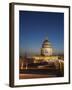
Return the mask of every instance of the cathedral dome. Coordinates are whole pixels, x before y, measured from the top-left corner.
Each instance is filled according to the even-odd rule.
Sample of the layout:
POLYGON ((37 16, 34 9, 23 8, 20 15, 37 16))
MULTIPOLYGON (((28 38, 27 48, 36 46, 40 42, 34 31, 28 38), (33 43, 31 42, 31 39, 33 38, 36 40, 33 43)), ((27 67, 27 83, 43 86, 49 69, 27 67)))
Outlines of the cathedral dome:
POLYGON ((51 46, 51 44, 47 39, 43 41, 42 48, 50 48, 51 46))
POLYGON ((49 42, 47 39, 42 42, 45 43, 49 42))
POLYGON ((49 39, 45 39, 42 44, 41 53, 41 55, 47 56, 52 55, 52 47, 50 41, 47 40, 49 39))

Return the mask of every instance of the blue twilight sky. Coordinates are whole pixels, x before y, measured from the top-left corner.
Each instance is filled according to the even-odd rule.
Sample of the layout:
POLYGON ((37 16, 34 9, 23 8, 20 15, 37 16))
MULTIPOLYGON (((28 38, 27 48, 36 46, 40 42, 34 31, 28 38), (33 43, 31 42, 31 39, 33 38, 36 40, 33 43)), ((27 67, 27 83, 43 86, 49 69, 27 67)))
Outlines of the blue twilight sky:
POLYGON ((29 11, 20 11, 19 14, 19 21, 20 19, 19 24, 20 22, 19 30, 20 36, 19 34, 19 39, 20 53, 23 54, 25 53, 23 52, 32 53, 40 53, 40 49, 43 41, 44 41, 47 36, 48 38, 48 39, 51 43, 52 45, 55 50, 54 54, 55 53, 63 53, 64 45, 64 13, 50 12, 45 12, 29 11))

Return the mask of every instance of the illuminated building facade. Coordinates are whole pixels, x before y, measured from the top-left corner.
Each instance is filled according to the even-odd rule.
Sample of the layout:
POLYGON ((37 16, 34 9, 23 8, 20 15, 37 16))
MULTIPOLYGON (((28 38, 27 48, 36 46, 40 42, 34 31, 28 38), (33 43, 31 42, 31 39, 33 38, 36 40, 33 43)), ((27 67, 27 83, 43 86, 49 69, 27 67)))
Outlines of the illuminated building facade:
POLYGON ((41 51, 41 55, 37 56, 33 56, 34 62, 35 63, 46 61, 47 62, 50 60, 58 60, 58 56, 54 56, 53 53, 53 49, 51 44, 49 40, 48 42, 48 39, 45 39, 42 44, 41 51))
MULTIPOLYGON (((62 70, 64 69, 64 63, 63 59, 61 60, 60 60, 58 55, 53 55, 53 49, 51 43, 46 39, 45 39, 42 44, 41 50, 40 53, 41 51, 40 55, 36 56, 33 56, 24 58, 24 59, 21 63, 21 59, 20 62, 20 67, 21 71, 23 69, 28 69, 28 67, 30 64, 33 69, 32 65, 37 65, 41 63, 44 64, 42 63, 47 63, 47 65, 53 65, 51 64, 55 65, 55 69, 58 69, 60 66, 60 70, 62 70)), ((42 65, 35 68, 38 69, 40 68, 41 70, 41 66, 43 69, 45 65, 42 65)), ((61 57, 60 56, 60 58, 61 58, 61 57)), ((30 68, 30 67, 29 66, 29 68, 30 68)), ((62 72, 63 72, 64 71, 62 71, 62 72)))

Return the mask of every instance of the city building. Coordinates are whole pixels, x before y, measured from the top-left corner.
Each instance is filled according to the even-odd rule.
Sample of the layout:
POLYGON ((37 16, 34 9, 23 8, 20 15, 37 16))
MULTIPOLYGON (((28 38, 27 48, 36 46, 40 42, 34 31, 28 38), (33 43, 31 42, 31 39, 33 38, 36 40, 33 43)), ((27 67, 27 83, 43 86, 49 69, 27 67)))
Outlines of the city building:
POLYGON ((58 60, 58 56, 54 56, 53 53, 53 48, 50 41, 47 39, 45 39, 42 44, 41 50, 41 54, 38 56, 33 56, 32 58, 34 59, 34 63, 36 63, 44 61, 48 62, 50 60, 58 60))
POLYGON ((49 39, 45 39, 42 44, 40 51, 40 55, 35 56, 37 55, 29 57, 27 57, 27 56, 21 59, 20 62, 20 68, 21 70, 26 69, 31 69, 29 68, 34 69, 32 68, 37 69, 41 69, 46 68, 47 69, 52 67, 53 70, 54 68, 57 69, 61 68, 59 69, 62 70, 63 73, 64 67, 64 60, 63 56, 61 60, 61 56, 55 55, 53 55, 53 51, 54 53, 53 48, 50 41, 47 40, 49 39))

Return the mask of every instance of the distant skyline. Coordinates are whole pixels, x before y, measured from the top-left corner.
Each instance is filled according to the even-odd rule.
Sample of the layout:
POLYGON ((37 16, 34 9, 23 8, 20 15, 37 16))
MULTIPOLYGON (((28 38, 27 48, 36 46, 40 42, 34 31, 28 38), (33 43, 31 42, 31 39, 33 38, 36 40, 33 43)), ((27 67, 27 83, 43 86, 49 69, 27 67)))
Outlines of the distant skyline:
POLYGON ((38 54, 40 53, 41 46, 46 37, 48 37, 48 39, 51 43, 53 47, 55 50, 55 52, 53 53, 63 54, 64 48, 64 13, 50 12, 45 12, 29 11, 20 11, 19 14, 19 40, 20 54, 24 54, 25 52, 29 53, 33 53, 38 54))

